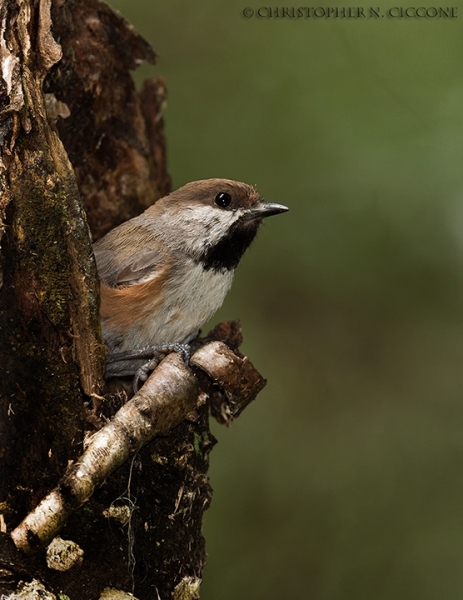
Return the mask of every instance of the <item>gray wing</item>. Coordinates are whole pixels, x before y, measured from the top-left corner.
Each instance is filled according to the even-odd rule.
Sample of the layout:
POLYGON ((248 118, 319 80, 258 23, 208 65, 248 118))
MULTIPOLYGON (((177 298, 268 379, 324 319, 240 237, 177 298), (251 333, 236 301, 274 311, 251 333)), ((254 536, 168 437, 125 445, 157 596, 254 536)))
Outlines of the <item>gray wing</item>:
POLYGON ((93 246, 99 276, 102 281, 110 287, 129 286, 151 278, 165 262, 164 252, 156 250, 144 244, 140 250, 134 255, 133 250, 125 242, 129 237, 117 233, 118 228, 97 242, 93 246))

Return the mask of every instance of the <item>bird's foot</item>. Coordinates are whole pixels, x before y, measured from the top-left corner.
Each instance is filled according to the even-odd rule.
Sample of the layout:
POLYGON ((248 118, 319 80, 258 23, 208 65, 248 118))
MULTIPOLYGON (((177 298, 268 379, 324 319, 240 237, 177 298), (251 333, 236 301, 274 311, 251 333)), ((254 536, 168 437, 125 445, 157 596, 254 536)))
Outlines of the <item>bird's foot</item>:
POLYGON ((188 365, 191 354, 191 348, 190 344, 168 343, 117 353, 107 355, 107 364, 130 360, 147 358, 148 360, 139 368, 136 371, 124 372, 120 375, 134 375, 133 387, 134 393, 137 393, 141 383, 144 383, 148 378, 150 372, 156 368, 156 367, 166 355, 175 352, 180 353, 186 365, 188 365))

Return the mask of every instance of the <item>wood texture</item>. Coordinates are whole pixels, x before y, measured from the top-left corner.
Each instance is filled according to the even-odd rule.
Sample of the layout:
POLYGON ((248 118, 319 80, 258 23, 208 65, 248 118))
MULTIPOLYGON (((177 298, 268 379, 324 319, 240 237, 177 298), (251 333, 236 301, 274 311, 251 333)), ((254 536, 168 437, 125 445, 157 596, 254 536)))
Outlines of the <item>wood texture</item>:
MULTIPOLYGON (((226 342, 230 348, 216 346, 217 352, 206 352, 192 364, 194 372, 182 365, 190 391, 184 397, 172 393, 165 423, 151 407, 173 386, 173 374, 153 373, 157 388, 149 398, 151 382, 140 391, 143 402, 130 404, 122 388, 114 392, 103 388, 104 352, 99 323, 99 287, 91 243, 110 228, 142 211, 171 189, 166 164, 162 114, 166 86, 161 79, 151 79, 137 92, 130 73, 142 59, 154 63, 155 53, 123 18, 99 0, 4 0, 0 5, 0 61, 2 72, 0 83, 0 391, 0 596, 22 591, 52 599, 64 593, 72 600, 92 600, 132 592, 138 600, 196 598, 206 556, 201 522, 212 497, 207 473, 209 453, 215 442, 209 430, 209 404, 212 397, 215 414, 233 419, 264 385, 264 380, 237 351, 242 336, 237 323, 223 324, 207 337, 226 342), (112 443, 102 444, 108 430, 120 424, 126 446, 115 458, 112 443), (92 438, 101 442, 81 482, 79 465, 88 465, 84 447, 92 438), (49 498, 40 531, 28 525, 44 498, 49 498), (41 547, 60 531, 46 551, 41 547), (37 552, 26 555, 17 547, 37 552), (10 532, 17 531, 16 546, 10 532)), ((167 364, 180 360, 174 355, 167 364)))

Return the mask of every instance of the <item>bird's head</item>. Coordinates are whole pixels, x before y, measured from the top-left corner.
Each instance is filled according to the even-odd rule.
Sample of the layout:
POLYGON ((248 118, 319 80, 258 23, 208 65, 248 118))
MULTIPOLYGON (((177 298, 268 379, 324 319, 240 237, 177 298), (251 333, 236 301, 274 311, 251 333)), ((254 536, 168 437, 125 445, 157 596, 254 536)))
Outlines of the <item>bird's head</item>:
POLYGON ((244 183, 226 179, 209 179, 188 183, 157 202, 149 211, 155 220, 156 227, 166 245, 172 250, 185 253, 203 265, 205 269, 228 270, 236 268, 243 254, 254 238, 262 221, 266 217, 288 211, 288 207, 278 204, 266 202, 253 187, 244 183))

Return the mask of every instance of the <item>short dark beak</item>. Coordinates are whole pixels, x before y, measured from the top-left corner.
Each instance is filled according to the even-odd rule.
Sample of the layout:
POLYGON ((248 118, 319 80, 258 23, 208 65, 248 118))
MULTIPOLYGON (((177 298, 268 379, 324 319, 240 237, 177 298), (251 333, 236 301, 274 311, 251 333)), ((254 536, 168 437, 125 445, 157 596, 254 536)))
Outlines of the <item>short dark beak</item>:
POLYGON ((256 206, 255 206, 249 210, 248 217, 250 219, 258 218, 262 218, 286 212, 290 209, 286 206, 279 204, 262 201, 256 206))

